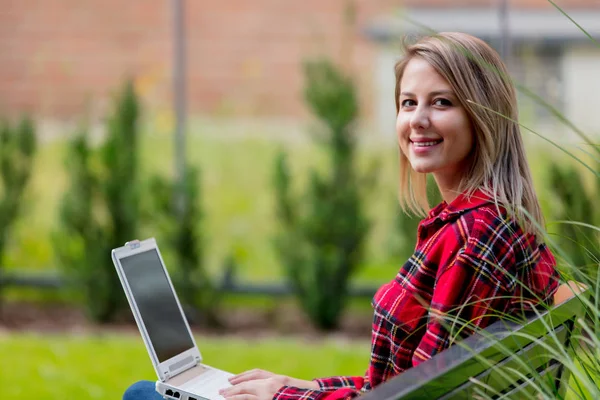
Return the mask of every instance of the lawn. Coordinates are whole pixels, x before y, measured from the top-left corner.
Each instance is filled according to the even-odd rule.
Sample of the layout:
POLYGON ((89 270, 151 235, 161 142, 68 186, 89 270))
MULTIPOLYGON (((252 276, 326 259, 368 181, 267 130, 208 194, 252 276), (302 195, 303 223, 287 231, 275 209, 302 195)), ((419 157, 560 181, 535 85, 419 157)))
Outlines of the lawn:
MULTIPOLYGON (((81 399, 118 399, 129 384, 141 379, 154 380, 156 376, 142 341, 138 335, 123 335, 75 336, 28 334, 1 334, 0 339, 0 358, 2 362, 2 372, 0 376, 0 397, 4 399, 41 399, 50 400, 81 399)), ((369 341, 353 342, 332 339, 314 340, 290 339, 253 339, 197 337, 197 343, 207 364, 235 373, 254 368, 261 368, 305 379, 340 374, 362 375, 368 366, 369 350, 369 341)))
MULTIPOLYGON (((155 374, 142 341, 138 335, 132 334, 81 335, 75 336, 36 334, 0 334, 0 358, 2 362, 2 372, 0 376, 0 397, 4 399, 40 399, 51 400, 80 399, 118 399, 130 384, 140 379, 155 380, 155 374)), ((348 341, 343 339, 253 338, 246 339, 222 337, 196 337, 197 343, 207 364, 235 373, 254 368, 261 368, 304 379, 336 375, 362 375, 368 366, 369 350, 369 341, 348 341)), ((580 395, 570 392, 566 399, 588 399, 588 395, 580 395)))

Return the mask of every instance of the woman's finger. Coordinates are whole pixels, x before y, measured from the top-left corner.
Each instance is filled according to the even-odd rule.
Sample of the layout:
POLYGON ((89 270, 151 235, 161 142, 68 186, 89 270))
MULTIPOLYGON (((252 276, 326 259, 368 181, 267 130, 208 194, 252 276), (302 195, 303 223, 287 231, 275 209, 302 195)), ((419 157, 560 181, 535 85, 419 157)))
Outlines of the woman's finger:
POLYGON ((251 382, 243 382, 227 388, 221 390, 220 393, 222 396, 228 398, 235 395, 240 395, 245 394, 252 395, 256 395, 256 391, 253 387, 251 382))
POLYGON ((245 376, 250 375, 264 371, 260 369, 251 369, 238 374, 233 377, 240 377, 240 378, 245 376))
POLYGON ((230 400, 258 400, 258 397, 254 395, 248 394, 239 394, 241 395, 227 396, 226 395, 225 399, 230 400))
POLYGON ((248 394, 242 394, 238 395, 224 397, 228 400, 258 400, 258 397, 254 395, 248 394))
POLYGON ((252 369, 254 370, 247 371, 229 378, 229 382, 233 385, 252 380, 259 379, 265 379, 270 377, 274 375, 273 373, 259 369, 252 369))

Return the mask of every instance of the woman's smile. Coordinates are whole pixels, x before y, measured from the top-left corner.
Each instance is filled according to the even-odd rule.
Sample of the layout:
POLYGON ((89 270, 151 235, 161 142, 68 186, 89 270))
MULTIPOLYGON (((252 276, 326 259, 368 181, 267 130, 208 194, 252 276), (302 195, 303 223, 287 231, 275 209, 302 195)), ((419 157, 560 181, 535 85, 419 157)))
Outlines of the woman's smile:
POLYGON ((433 151, 438 148, 443 141, 443 139, 434 140, 428 139, 430 140, 412 140, 411 138, 411 143, 412 151, 419 155, 423 154, 427 154, 433 151))

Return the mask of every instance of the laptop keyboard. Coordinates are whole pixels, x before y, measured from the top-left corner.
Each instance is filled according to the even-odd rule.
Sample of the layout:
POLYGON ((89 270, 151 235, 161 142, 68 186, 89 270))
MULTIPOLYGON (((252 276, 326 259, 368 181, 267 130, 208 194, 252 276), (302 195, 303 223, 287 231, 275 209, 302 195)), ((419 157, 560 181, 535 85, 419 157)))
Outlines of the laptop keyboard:
POLYGON ((224 398, 219 395, 219 390, 231 386, 228 379, 232 375, 219 370, 209 369, 207 371, 194 379, 185 383, 181 388, 189 392, 194 393, 206 398, 213 400, 223 400, 224 398))

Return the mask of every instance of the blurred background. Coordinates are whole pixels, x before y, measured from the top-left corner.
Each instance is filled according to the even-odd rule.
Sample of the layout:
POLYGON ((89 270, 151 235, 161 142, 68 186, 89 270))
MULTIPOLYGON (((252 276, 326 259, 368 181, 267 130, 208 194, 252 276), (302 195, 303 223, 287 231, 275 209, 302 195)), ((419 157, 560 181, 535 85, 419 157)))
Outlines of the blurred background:
MULTIPOLYGON (((131 382, 156 378, 110 259, 110 250, 134 238, 156 237, 207 363, 233 372, 258 367, 307 379, 338 374, 362 375, 369 364, 371 297, 379 285, 392 279, 413 250, 418 219, 402 213, 397 204, 397 147, 395 143, 394 64, 401 56, 401 40, 437 31, 464 31, 485 39, 503 55, 519 90, 519 106, 524 139, 552 245, 561 246, 564 262, 597 271, 599 255, 598 237, 582 227, 557 223, 566 220, 600 224, 597 209, 600 116, 596 106, 600 85, 600 2, 596 0, 369 0, 287 1, 143 0, 0 0, 0 360, 0 393, 8 398, 117 399, 131 382)), ((440 199, 432 190, 431 205, 440 199)))

